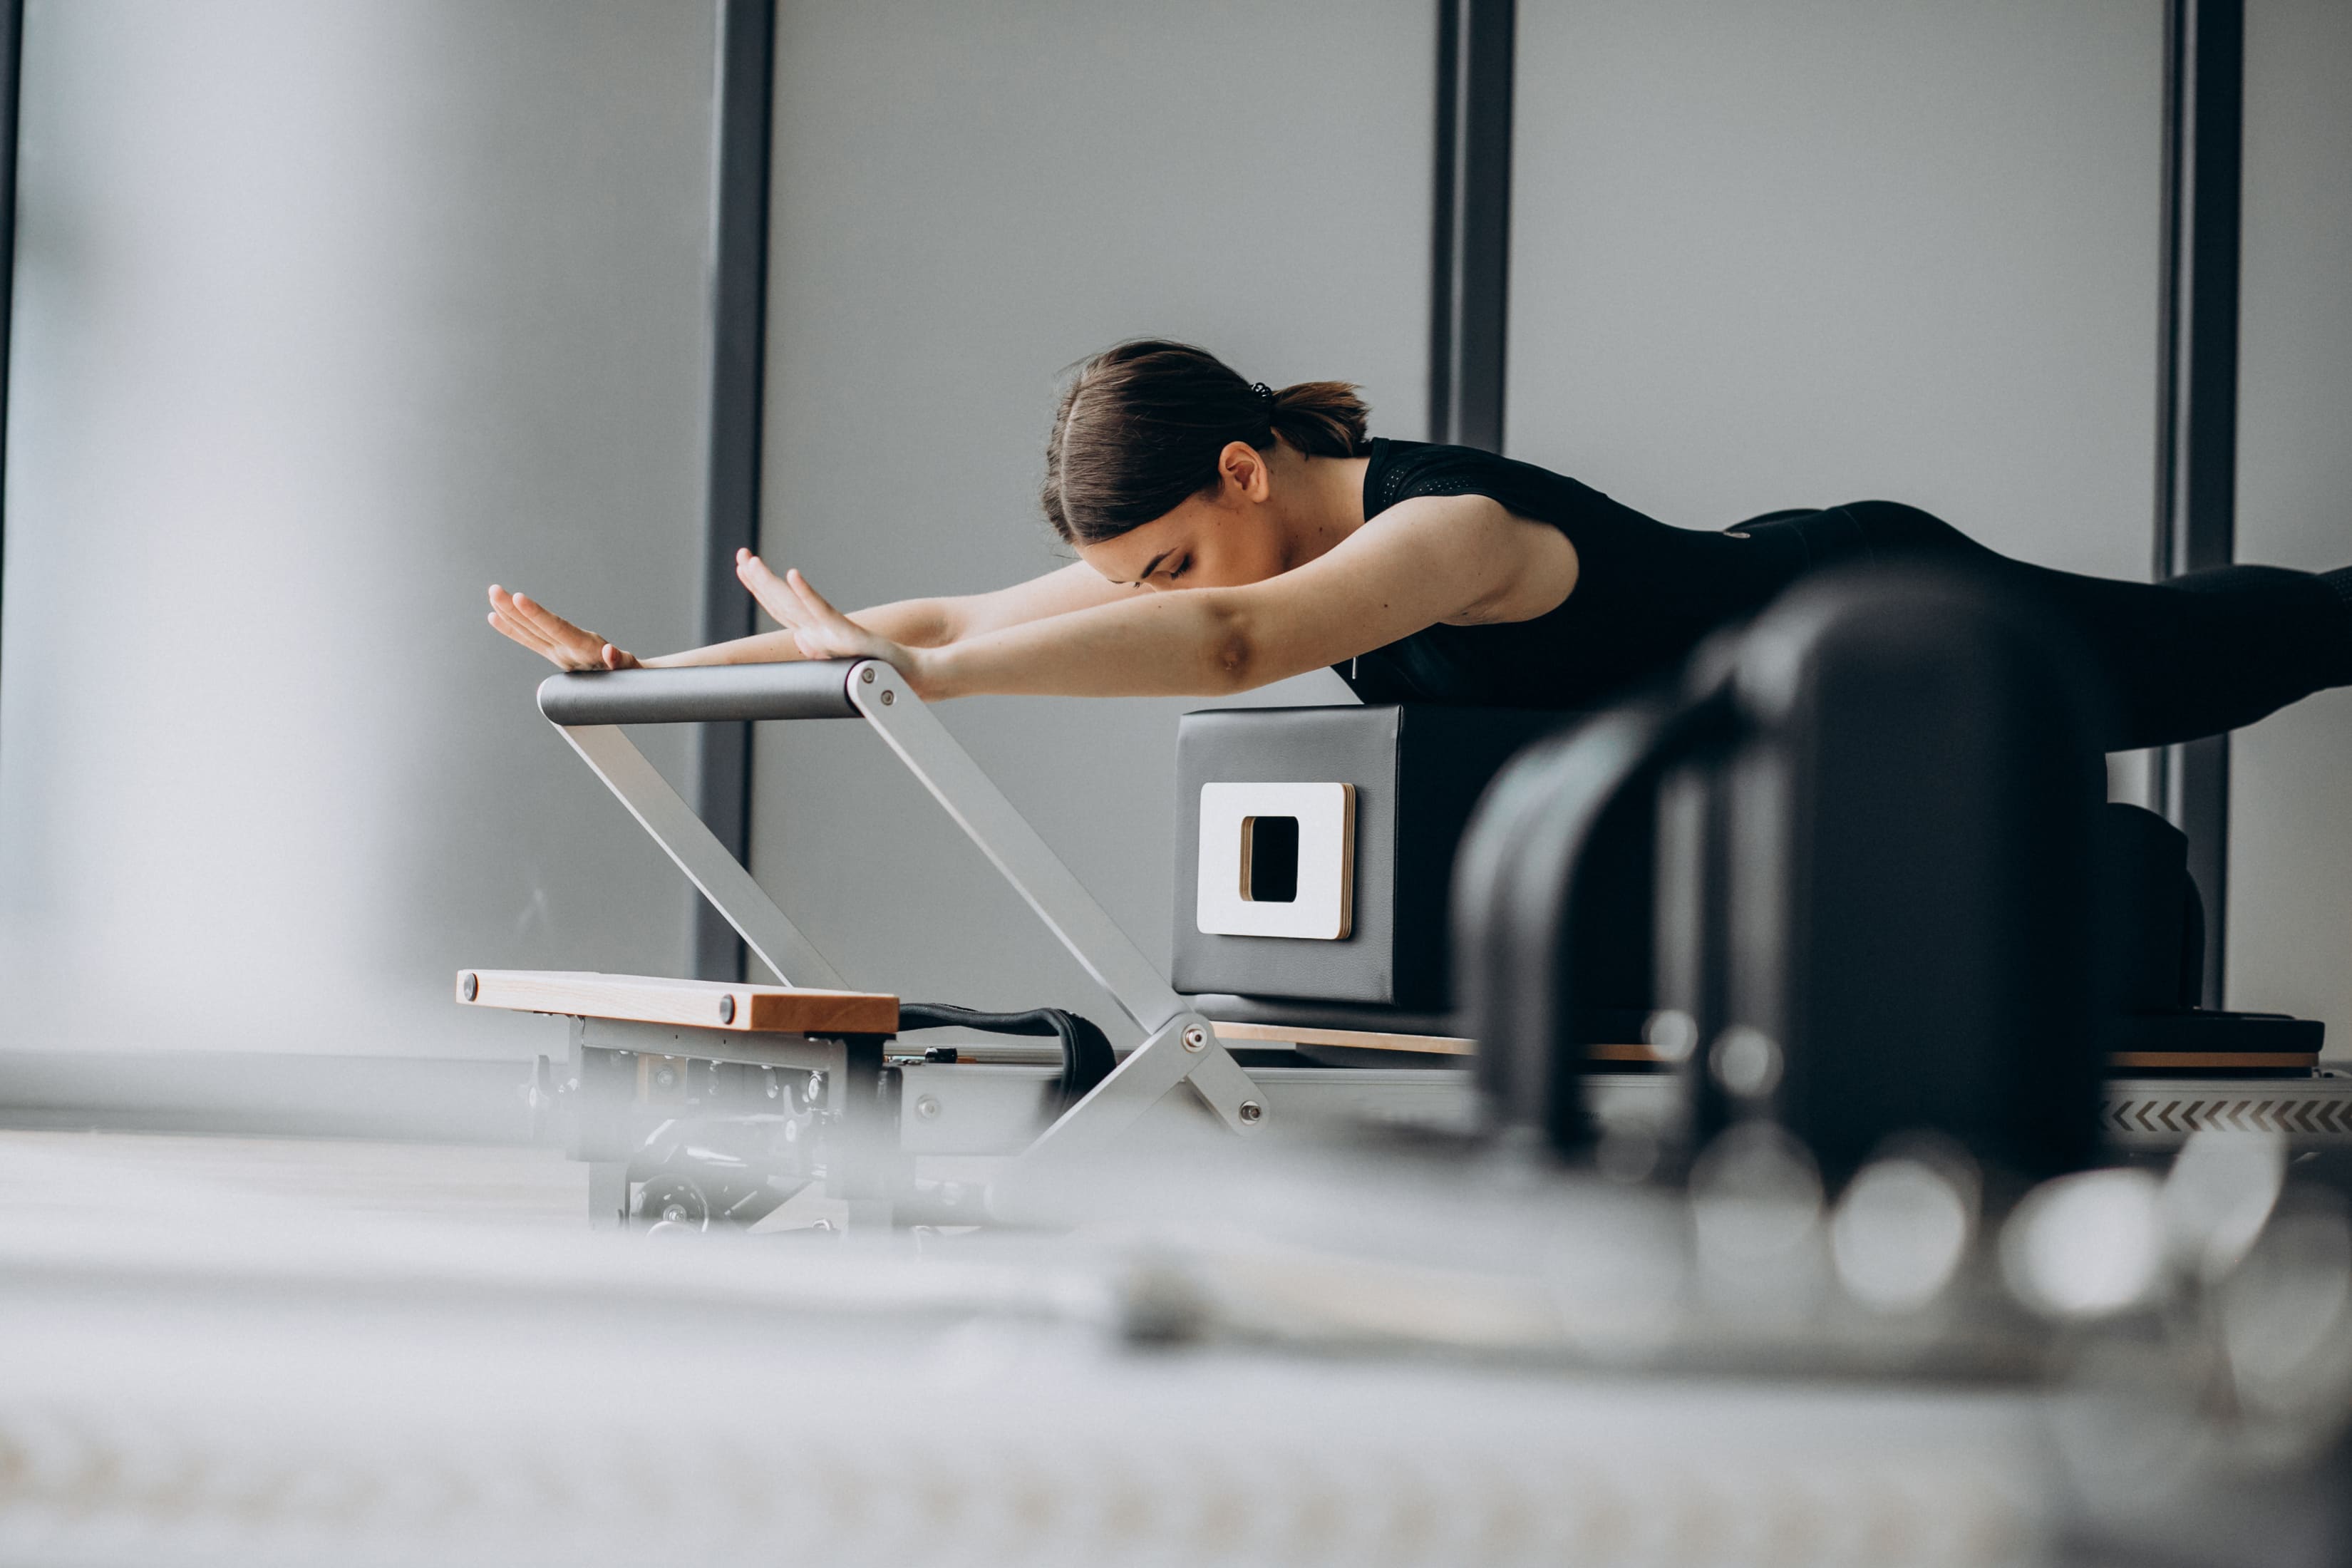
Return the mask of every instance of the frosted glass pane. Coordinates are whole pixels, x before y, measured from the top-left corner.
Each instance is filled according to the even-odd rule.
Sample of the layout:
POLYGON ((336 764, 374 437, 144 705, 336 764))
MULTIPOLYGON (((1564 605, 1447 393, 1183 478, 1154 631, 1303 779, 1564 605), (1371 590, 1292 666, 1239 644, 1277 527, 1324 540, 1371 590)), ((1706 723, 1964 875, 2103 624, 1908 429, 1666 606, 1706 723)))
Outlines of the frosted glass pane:
POLYGON ((530 708, 541 666, 483 626, 485 582, 527 585, 627 643, 675 644, 692 630, 700 486, 712 37, 708 6, 469 0, 212 0, 205 5, 34 0, 27 16, 0 680, 0 1042, 12 1048, 198 1047, 470 1054, 545 1048, 546 1027, 457 1012, 447 998, 461 963, 676 968, 685 955, 684 885, 530 708))

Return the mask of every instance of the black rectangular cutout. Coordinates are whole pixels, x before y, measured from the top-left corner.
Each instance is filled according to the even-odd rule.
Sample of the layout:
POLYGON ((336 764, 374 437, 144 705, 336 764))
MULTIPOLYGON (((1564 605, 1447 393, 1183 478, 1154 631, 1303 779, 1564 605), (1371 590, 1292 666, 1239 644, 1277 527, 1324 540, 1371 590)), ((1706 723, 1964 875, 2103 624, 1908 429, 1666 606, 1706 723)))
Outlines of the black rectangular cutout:
POLYGON ((1254 816, 1243 819, 1243 899, 1255 902, 1288 903, 1297 901, 1298 883, 1299 818, 1290 816, 1254 816))

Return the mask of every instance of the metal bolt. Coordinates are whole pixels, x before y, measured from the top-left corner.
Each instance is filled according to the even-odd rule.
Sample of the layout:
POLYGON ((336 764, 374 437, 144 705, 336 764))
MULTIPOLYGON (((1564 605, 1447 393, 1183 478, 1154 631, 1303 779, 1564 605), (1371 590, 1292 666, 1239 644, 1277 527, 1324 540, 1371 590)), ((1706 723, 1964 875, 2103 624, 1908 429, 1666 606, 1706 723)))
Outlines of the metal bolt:
POLYGON ((674 1087, 677 1080, 676 1072, 672 1068, 665 1066, 656 1069, 654 1075, 654 1082, 658 1087, 664 1089, 674 1087))
POLYGON ((1643 1032, 1645 1040, 1661 1059, 1672 1063, 1678 1063, 1687 1059, 1698 1043, 1699 1033, 1696 1022, 1688 1013, 1675 1009, 1664 1009, 1652 1013, 1645 1022, 1643 1032))
POLYGON ((467 1002, 475 1001, 478 994, 479 984, 478 974, 468 971, 462 976, 462 994, 467 1002))
POLYGON ((1254 1100, 1245 1100, 1239 1106, 1239 1116, 1242 1122, 1246 1125, 1255 1125, 1263 1120, 1264 1110, 1261 1104, 1254 1100))
POLYGON ((1781 1052, 1774 1039, 1750 1026, 1738 1025, 1725 1031, 1711 1047, 1708 1063, 1717 1079, 1734 1095, 1753 1099, 1769 1094, 1780 1079, 1782 1066, 1781 1052))
POLYGON ((719 1016, 722 1024, 731 1024, 734 1020, 736 1013, 736 1005, 735 999, 731 994, 722 994, 719 1000, 719 1016))
POLYGON ((861 671, 860 679, 863 683, 871 684, 876 680, 876 670, 869 666, 861 671))
POLYGON ((880 700, 883 706, 894 705, 895 692, 892 689, 885 689, 880 695, 880 700))
POLYGON ((1197 1053, 1204 1049, 1206 1043, 1206 1032, 1198 1026, 1188 1026, 1182 1033, 1181 1042, 1186 1051, 1197 1053))
POLYGON ((916 1106, 916 1111, 919 1118, 924 1121, 936 1121, 941 1113, 941 1106, 937 1098, 929 1095, 923 1095, 919 1098, 916 1106))

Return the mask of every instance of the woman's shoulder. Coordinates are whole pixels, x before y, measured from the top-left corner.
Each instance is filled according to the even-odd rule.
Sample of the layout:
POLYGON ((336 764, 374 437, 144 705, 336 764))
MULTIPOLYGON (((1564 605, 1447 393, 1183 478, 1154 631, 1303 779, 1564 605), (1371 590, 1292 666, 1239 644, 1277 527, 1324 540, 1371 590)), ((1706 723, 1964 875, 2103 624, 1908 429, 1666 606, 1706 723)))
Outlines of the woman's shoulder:
POLYGON ((1364 501, 1368 518, 1401 501, 1424 496, 1472 494, 1487 496, 1520 514, 1559 522, 1582 504, 1605 498, 1565 475, 1475 447, 1381 437, 1373 440, 1365 477, 1364 501))

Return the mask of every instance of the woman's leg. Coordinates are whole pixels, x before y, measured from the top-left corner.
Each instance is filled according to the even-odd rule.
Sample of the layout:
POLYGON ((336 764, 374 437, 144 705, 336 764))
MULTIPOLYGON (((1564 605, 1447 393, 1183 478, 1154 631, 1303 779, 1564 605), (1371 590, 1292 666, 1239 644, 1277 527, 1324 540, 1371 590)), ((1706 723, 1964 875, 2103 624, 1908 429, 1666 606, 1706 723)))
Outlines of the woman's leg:
POLYGON ((2038 601, 2076 628, 2108 679, 2117 704, 2116 727, 2104 742, 2111 751, 2176 742, 2245 725, 2319 689, 2352 683, 2352 574, 2315 574, 2266 566, 2231 565, 2148 584, 2092 577, 2018 563, 1978 543, 1930 514, 1896 502, 1864 501, 1832 510, 1852 520, 1859 542, 1871 559, 1935 558, 1982 574, 2002 593, 2038 601))

